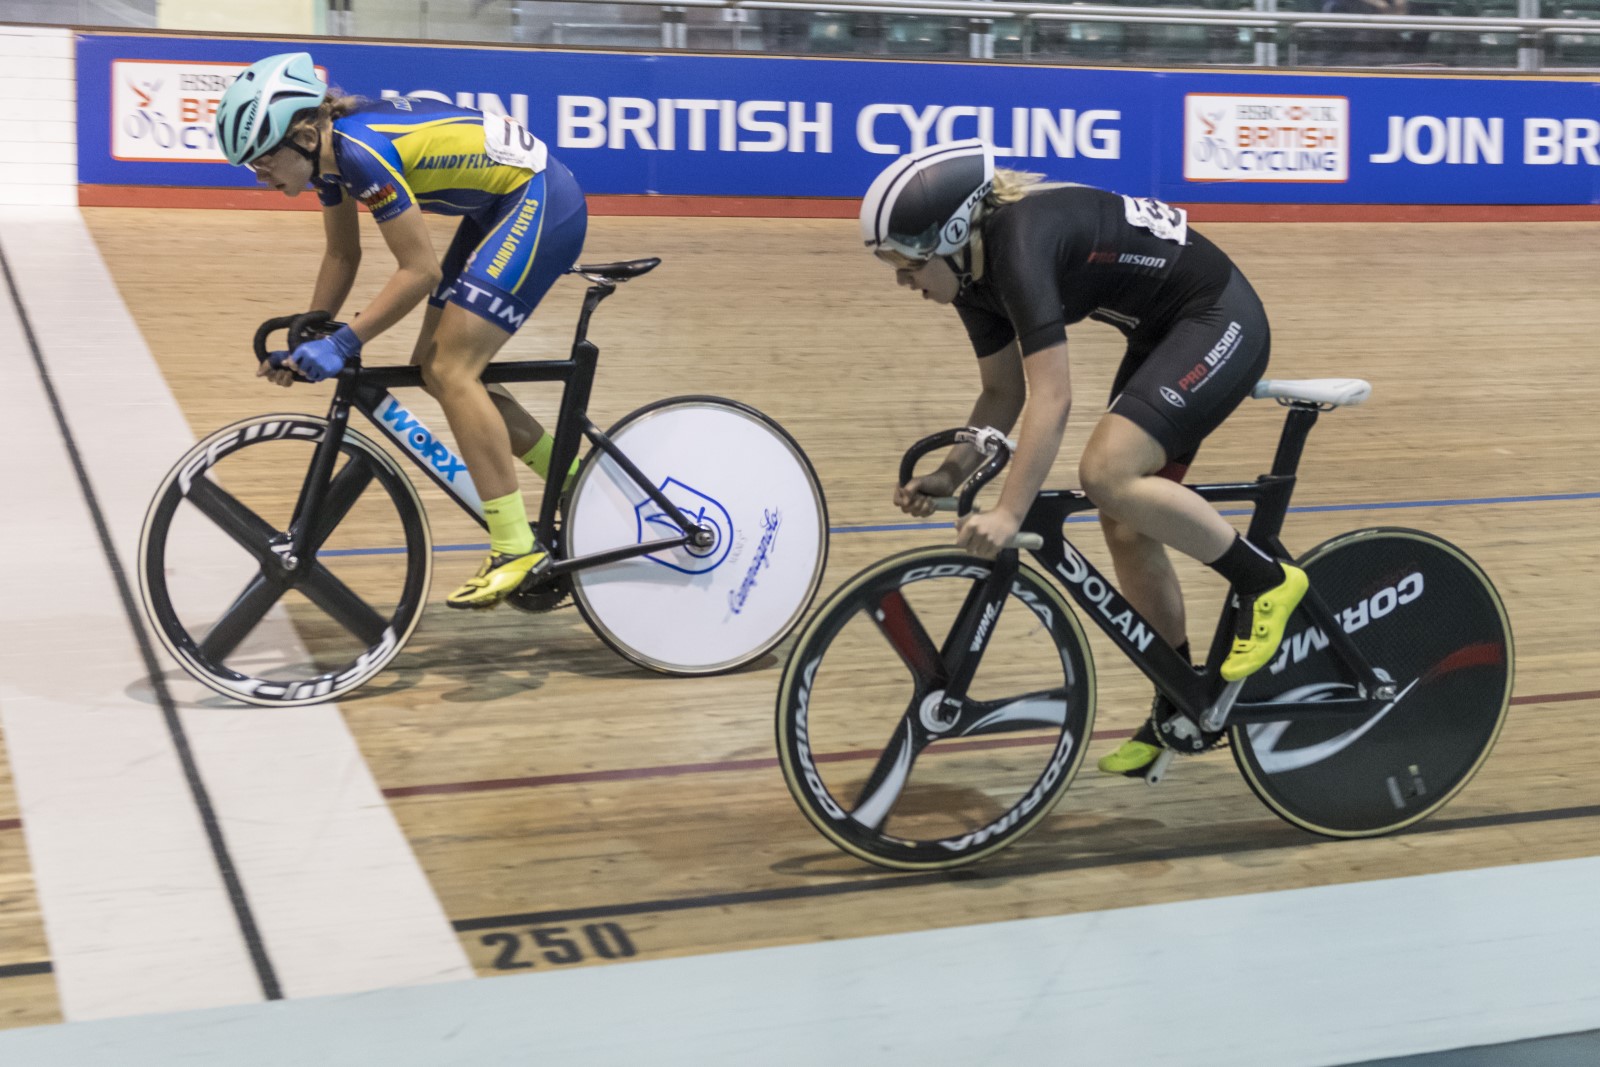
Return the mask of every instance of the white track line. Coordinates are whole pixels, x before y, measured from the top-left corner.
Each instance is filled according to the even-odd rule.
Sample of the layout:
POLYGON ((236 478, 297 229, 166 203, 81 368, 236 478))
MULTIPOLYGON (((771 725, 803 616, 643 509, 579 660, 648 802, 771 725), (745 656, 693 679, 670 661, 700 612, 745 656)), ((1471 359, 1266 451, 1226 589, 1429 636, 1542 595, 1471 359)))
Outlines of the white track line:
MULTIPOLYGON (((180 714, 273 967, 287 996, 315 995, 469 977, 473 973, 455 934, 334 705, 284 711, 211 706, 185 706, 180 714)), ((120 907, 119 872, 144 872, 154 839, 196 820, 194 803, 181 819, 165 808, 120 821, 117 833, 90 832, 95 854, 86 854, 83 810, 52 819, 39 790, 67 775, 79 808, 124 816, 146 803, 137 771, 172 750, 163 733, 134 748, 109 730, 53 730, 49 715, 15 737, 7 708, 7 742, 68 1018, 151 1010, 161 984, 140 971, 138 946, 118 951, 108 928, 139 930, 138 945, 160 946, 182 929, 165 929, 140 902, 120 907), (81 982, 93 996, 66 995, 81 982), (63 762, 95 768, 80 776, 63 762)), ((193 440, 76 210, 0 213, 0 236, 130 583, 142 514, 159 479, 193 440)), ((75 642, 37 624, 40 613, 69 612, 76 632, 130 633, 73 479, 58 462, 47 477, 28 464, 14 464, 4 475, 11 522, 51 516, 27 534, 35 552, 6 552, 5 581, 18 583, 1 610, 16 621, 6 656, 37 665, 32 695, 60 706, 100 706, 101 716, 158 721, 137 659, 115 644, 75 642)), ((14 456, 62 449, 42 403, 26 345, 6 343, 3 359, 9 386, 1 405, 14 456)), ((196 991, 172 991, 167 1009, 257 998, 225 972, 209 978, 217 952, 241 953, 237 923, 226 936, 208 928, 205 951, 186 956, 196 991)), ((179 900, 194 892, 209 901, 219 896, 214 864, 203 839, 185 837, 185 862, 212 866, 211 874, 141 873, 152 892, 170 894, 175 920, 193 915, 179 900)), ((183 786, 168 767, 162 773, 163 797, 183 786)))
MULTIPOLYGON (((1154 1067, 1315 1067, 1588 1030, 1600 1026, 1600 983, 1593 961, 1600 956, 1600 859, 1592 858, 1260 894, 515 977, 83 1026, 0 1033, 0 1061, 98 1067, 164 1067, 182 1063, 259 1067, 304 1061, 312 1048, 318 1067, 559 1064, 563 1067, 809 1067, 1015 1067, 1019 1064, 1136 1064, 1154 1067)), ((970 918, 982 917, 986 892, 980 882, 969 885, 970 918)))

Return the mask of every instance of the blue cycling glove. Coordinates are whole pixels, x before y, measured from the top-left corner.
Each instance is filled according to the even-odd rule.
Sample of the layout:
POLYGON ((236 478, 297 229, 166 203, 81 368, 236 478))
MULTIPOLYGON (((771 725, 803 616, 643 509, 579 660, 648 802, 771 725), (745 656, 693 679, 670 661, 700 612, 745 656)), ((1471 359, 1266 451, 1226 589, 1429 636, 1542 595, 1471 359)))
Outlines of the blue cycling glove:
POLYGON ((299 373, 309 382, 318 382, 338 374, 349 359, 360 353, 362 341, 347 324, 328 337, 308 341, 295 348, 291 358, 299 373))

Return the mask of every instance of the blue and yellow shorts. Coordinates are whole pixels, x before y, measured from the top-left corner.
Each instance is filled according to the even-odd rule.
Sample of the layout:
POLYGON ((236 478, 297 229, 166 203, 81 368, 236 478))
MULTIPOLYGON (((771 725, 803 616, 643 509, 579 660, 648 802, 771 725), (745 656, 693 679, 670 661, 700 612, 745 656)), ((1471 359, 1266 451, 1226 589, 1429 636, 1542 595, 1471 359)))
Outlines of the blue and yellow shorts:
POLYGON ((585 198, 569 170, 552 157, 543 171, 532 176, 527 184, 502 198, 503 209, 487 233, 479 220, 465 216, 441 263, 443 279, 428 301, 432 306, 458 305, 511 333, 517 331, 555 281, 577 261, 588 226, 585 198))

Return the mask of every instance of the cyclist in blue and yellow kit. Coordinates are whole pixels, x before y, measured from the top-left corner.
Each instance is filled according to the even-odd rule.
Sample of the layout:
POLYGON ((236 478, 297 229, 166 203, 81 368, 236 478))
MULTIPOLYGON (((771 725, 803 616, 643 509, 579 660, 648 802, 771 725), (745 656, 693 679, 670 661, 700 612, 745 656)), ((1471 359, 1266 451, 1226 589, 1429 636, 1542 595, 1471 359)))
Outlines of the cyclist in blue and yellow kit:
POLYGON ((569 171, 548 154, 543 144, 509 118, 427 100, 398 98, 374 102, 329 91, 306 52, 269 57, 247 68, 221 98, 215 120, 219 143, 231 164, 250 166, 260 181, 292 197, 314 187, 322 203, 326 245, 310 307, 336 316, 353 284, 361 256, 356 203, 367 205, 398 267, 376 297, 341 330, 263 363, 260 373, 284 385, 293 379, 284 366, 315 382, 338 373, 348 359, 426 298, 429 305, 411 361, 421 366, 426 387, 441 405, 485 508, 491 539, 490 553, 477 573, 447 598, 450 607, 490 607, 512 591, 547 557, 533 537, 517 480, 516 457, 547 478, 553 438, 505 391, 481 383, 483 369, 580 253, 588 222, 584 197, 569 171), (463 220, 443 258, 435 255, 421 212, 458 216, 463 220))

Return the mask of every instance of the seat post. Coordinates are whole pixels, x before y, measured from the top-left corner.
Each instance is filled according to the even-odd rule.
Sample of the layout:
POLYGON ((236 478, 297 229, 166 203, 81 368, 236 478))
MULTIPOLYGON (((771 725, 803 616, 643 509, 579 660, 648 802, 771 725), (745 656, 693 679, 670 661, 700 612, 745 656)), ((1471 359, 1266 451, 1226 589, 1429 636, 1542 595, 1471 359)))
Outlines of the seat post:
POLYGON ((587 289, 578 321, 573 346, 575 352, 585 342, 590 320, 599 303, 614 292, 616 287, 614 283, 594 284, 587 289))
POLYGON ((1315 404, 1296 401, 1288 404, 1289 412, 1279 440, 1271 471, 1273 476, 1291 476, 1296 473, 1309 432, 1319 418, 1320 408, 1315 404))

